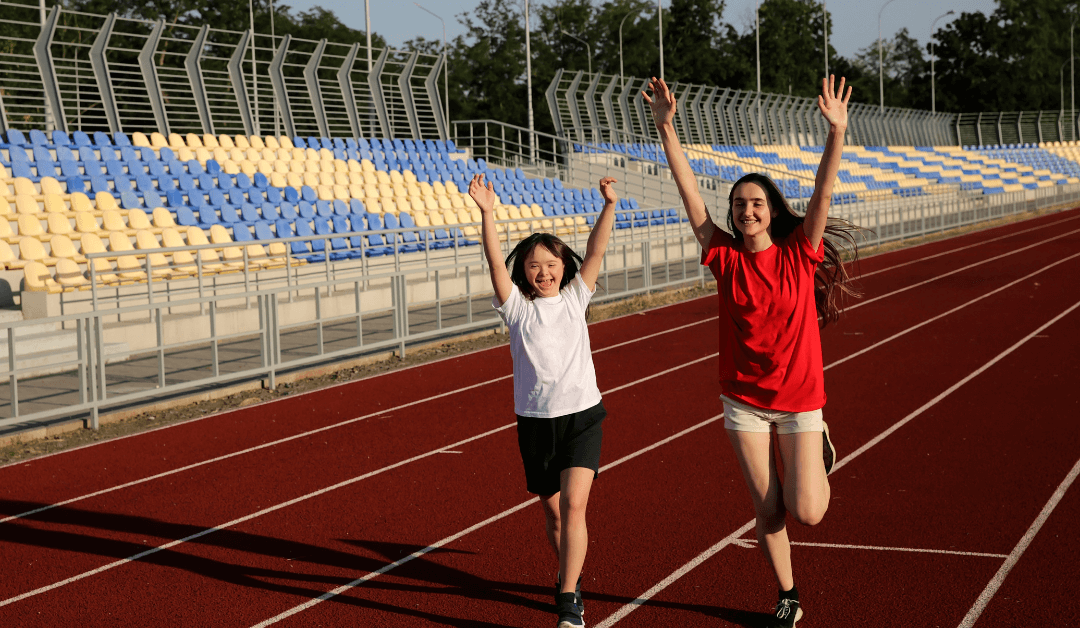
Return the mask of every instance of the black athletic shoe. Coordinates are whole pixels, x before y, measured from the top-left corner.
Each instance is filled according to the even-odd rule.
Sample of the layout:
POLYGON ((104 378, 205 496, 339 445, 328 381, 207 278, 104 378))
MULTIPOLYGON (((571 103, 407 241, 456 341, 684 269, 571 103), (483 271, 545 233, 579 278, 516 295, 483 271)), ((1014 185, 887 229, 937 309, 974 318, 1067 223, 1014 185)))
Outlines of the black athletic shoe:
POLYGON ((773 622, 771 625, 776 628, 793 628, 795 624, 802 616, 802 612, 799 601, 793 599, 781 598, 777 603, 773 622))
MULTIPOLYGON (((575 602, 578 606, 583 616, 585 611, 581 591, 581 575, 579 575, 575 589, 575 602)), ((557 574, 556 597, 562 592, 561 586, 561 574, 557 574)))
POLYGON ((830 474, 835 464, 836 458, 836 452, 830 437, 829 429, 827 423, 823 422, 823 458, 825 467, 826 475, 830 474))
POLYGON ((584 628, 584 622, 582 616, 582 609, 576 602, 576 594, 572 593, 560 593, 556 595, 556 611, 558 615, 558 619, 557 628, 584 628))

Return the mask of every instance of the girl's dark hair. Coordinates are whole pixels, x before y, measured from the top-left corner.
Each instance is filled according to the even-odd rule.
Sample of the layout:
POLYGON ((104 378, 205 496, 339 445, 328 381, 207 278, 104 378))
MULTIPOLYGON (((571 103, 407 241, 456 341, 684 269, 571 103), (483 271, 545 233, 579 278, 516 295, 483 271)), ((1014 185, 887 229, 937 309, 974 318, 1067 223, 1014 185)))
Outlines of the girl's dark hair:
MULTIPOLYGON (((840 303, 844 297, 859 298, 863 294, 852 285, 852 278, 843 262, 841 249, 848 249, 852 252, 850 264, 858 263, 858 247, 854 235, 861 229, 847 220, 829 217, 822 242, 824 249, 824 260, 817 268, 815 274, 815 303, 822 327, 829 323, 838 320, 841 310, 840 303)), ((770 209, 777 209, 777 215, 771 222, 772 237, 776 240, 782 240, 791 234, 797 226, 804 222, 804 218, 795 213, 776 185, 768 176, 758 173, 751 173, 742 177, 733 185, 729 194, 728 228, 737 239, 741 233, 735 226, 733 207, 734 193, 738 186, 744 183, 754 183, 765 191, 770 209)))
POLYGON ((581 257, 555 235, 547 233, 534 233, 518 243, 505 260, 506 265, 510 270, 511 280, 528 300, 536 299, 537 293, 527 279, 525 271, 525 260, 536 246, 542 246, 557 257, 561 258, 564 264, 564 270, 559 289, 563 288, 576 276, 583 261, 581 257))

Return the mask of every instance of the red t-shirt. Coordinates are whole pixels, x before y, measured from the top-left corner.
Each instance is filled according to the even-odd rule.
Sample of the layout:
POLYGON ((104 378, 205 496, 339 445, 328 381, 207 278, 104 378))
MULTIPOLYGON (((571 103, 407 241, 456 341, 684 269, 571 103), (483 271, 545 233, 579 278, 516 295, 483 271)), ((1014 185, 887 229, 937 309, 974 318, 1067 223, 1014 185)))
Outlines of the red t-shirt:
POLYGON ((814 276, 817 265, 825 258, 821 245, 814 251, 800 224, 788 237, 765 250, 757 253, 747 251, 741 242, 717 227, 707 250, 702 252, 702 264, 709 266, 717 280, 721 303, 720 328, 720 381, 724 395, 755 407, 788 412, 802 412, 821 409, 826 401, 820 338, 814 294, 814 276))

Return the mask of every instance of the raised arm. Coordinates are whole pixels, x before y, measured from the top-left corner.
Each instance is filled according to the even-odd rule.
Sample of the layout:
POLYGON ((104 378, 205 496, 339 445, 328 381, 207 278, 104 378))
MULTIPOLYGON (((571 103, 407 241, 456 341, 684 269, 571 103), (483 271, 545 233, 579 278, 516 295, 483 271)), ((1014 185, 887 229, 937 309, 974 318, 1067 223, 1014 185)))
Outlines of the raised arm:
POLYGON ((824 234, 832 195, 833 185, 836 179, 842 155, 843 143, 848 121, 847 106, 851 93, 851 86, 844 95, 845 77, 841 78, 838 90, 834 91, 834 76, 830 75, 828 79, 822 79, 822 95, 818 97, 818 105, 822 114, 831 125, 817 173, 814 192, 808 204, 803 225, 805 233, 814 249, 817 249, 824 234))
POLYGON ((499 236, 496 228, 493 209, 497 198, 491 183, 484 184, 484 174, 476 174, 469 185, 469 195, 476 203, 482 214, 482 238, 484 251, 489 265, 492 284, 500 306, 506 302, 512 292, 513 284, 502 257, 499 236))
POLYGON ((582 279, 590 291, 594 290, 605 253, 614 221, 614 214, 618 198, 611 185, 617 181, 611 177, 606 177, 600 180, 600 189, 605 201, 605 205, 595 222, 588 240, 586 252, 582 265, 579 271, 582 279))
POLYGON ((669 167, 677 186, 693 231, 702 248, 708 247, 716 227, 708 213, 707 209, 699 191, 698 183, 679 141, 672 121, 676 110, 676 100, 663 80, 652 77, 649 87, 653 95, 642 92, 644 99, 649 105, 663 144, 669 167))

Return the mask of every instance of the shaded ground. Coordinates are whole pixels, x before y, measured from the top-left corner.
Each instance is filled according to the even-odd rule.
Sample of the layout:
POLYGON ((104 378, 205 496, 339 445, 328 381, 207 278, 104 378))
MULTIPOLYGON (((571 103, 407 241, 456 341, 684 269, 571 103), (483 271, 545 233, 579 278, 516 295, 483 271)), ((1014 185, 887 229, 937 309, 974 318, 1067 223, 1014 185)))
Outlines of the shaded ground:
MULTIPOLYGON (((302 378, 286 383, 279 383, 275 390, 260 389, 246 391, 223 397, 160 410, 153 410, 113 422, 103 422, 98 430, 78 429, 40 439, 0 446, 0 465, 7 464, 92 443, 209 415, 260 402, 317 389, 339 383, 370 377, 393 370, 455 355, 504 344, 508 341, 507 334, 487 332, 410 350, 405 358, 392 357, 362 365, 302 378)), ((705 286, 655 292, 605 304, 596 305, 591 308, 590 323, 647 309, 715 293, 715 282, 709 282, 705 286)), ((995 221, 972 225, 932 235, 860 250, 860 258, 952 237, 966 233, 1023 221, 1067 208, 1059 207, 1041 211, 1019 214, 995 221)))

